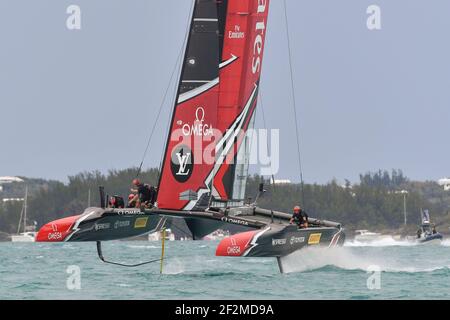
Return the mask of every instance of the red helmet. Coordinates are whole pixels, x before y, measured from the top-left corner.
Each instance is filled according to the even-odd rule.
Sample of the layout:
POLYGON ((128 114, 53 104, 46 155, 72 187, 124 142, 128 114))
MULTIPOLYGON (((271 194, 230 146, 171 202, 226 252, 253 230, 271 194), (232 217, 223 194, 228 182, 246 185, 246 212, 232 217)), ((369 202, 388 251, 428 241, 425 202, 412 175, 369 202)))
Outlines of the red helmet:
POLYGON ((132 181, 133 185, 137 186, 141 184, 140 180, 136 178, 137 179, 135 179, 132 181))
POLYGON ((293 210, 294 210, 295 213, 299 213, 301 209, 300 206, 295 206, 293 210))

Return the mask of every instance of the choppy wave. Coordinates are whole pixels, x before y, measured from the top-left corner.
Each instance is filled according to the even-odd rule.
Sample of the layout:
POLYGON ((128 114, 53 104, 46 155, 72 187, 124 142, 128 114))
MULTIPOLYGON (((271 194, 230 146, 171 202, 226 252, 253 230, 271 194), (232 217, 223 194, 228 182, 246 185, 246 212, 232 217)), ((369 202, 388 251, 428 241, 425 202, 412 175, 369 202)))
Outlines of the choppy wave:
POLYGON ((349 247, 373 247, 394 246, 414 246, 419 245, 415 242, 406 240, 396 240, 392 238, 385 238, 387 239, 383 239, 367 242, 362 242, 355 240, 346 241, 344 245, 344 246, 349 247))
POLYGON ((203 256, 195 255, 187 257, 178 257, 174 255, 167 257, 164 263, 163 273, 167 275, 189 274, 193 273, 204 274, 210 271, 213 271, 217 269, 217 266, 220 262, 216 259, 207 259, 203 256))
MULTIPOLYGON (((403 240, 397 240, 390 238, 392 239, 383 239, 374 241, 366 242, 362 242, 355 240, 350 240, 345 242, 344 247, 391 247, 398 246, 405 247, 416 246, 420 246, 421 244, 414 241, 405 239, 403 240)), ((441 242, 440 245, 448 247, 450 246, 450 239, 446 239, 441 242)), ((434 244, 439 245, 439 242, 434 244)))
POLYGON ((441 244, 443 246, 450 247, 450 239, 445 239, 447 240, 443 240, 441 244))
MULTIPOLYGON (((148 299, 290 299, 294 297, 308 299, 449 299, 450 291, 445 285, 450 277, 450 240, 445 240, 442 245, 426 246, 415 245, 409 246, 398 241, 372 244, 368 247, 351 241, 345 247, 324 249, 308 248, 285 258, 283 264, 288 275, 279 274, 275 258, 231 258, 214 256, 215 244, 192 242, 167 242, 162 277, 159 262, 137 268, 125 268, 101 263, 98 259, 94 247, 88 243, 72 243, 68 246, 53 244, 32 244, 19 247, 6 243, 0 244, 0 277, 2 281, 0 288, 0 299, 133 299, 137 298, 148 299), (68 277, 67 269, 68 265, 78 265, 81 271, 82 291, 74 292, 66 288, 68 277), (383 272, 383 290, 369 291, 366 286, 370 270, 383 272), (425 285, 430 290, 422 290, 425 285)), ((129 263, 155 259, 159 258, 161 253, 160 243, 138 242, 112 242, 105 245, 105 253, 111 260, 129 263)))
POLYGON ((116 285, 119 287, 127 288, 130 287, 134 287, 132 285, 124 283, 120 283, 116 285))
POLYGON ((329 267, 333 267, 343 270, 370 272, 368 271, 393 272, 417 273, 424 272, 432 272, 440 270, 450 270, 450 265, 428 265, 424 266, 408 265, 396 261, 394 256, 387 257, 382 254, 367 256, 353 252, 350 248, 343 247, 339 248, 308 248, 294 253, 288 256, 283 258, 283 265, 285 273, 316 271, 329 267))
POLYGON ((147 245, 127 245, 128 248, 137 249, 161 249, 161 246, 147 245))

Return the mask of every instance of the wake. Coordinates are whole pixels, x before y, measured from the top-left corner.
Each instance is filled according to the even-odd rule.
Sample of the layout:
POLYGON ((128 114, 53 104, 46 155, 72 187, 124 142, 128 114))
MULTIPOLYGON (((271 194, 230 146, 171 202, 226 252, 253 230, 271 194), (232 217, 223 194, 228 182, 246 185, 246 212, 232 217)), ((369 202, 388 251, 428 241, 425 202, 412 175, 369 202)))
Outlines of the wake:
POLYGON ((450 265, 419 266, 415 265, 411 265, 411 262, 400 262, 394 257, 369 255, 371 256, 362 256, 355 252, 351 248, 341 247, 335 248, 306 248, 283 258, 282 262, 285 273, 302 272, 312 271, 322 269, 326 267, 333 267, 344 270, 369 272, 375 270, 383 272, 398 273, 402 272, 409 273, 413 273, 432 272, 440 270, 450 270, 450 265))
POLYGON ((374 241, 366 242, 360 242, 356 240, 352 240, 344 242, 344 247, 373 247, 404 246, 415 246, 419 244, 417 243, 412 241, 404 240, 396 240, 392 238, 386 238, 388 239, 383 239, 374 241))
POLYGON ((161 246, 149 245, 128 245, 125 247, 129 248, 134 249, 161 249, 161 246))
MULTIPOLYGON (((344 243, 344 247, 392 247, 397 246, 404 247, 419 246, 424 245, 407 239, 401 240, 396 240, 392 238, 390 239, 384 239, 368 242, 360 242, 356 240, 349 240, 344 243)), ((450 239, 444 239, 441 243, 436 245, 446 246, 444 247, 450 247, 450 239)))
POLYGON ((447 240, 443 240, 441 244, 441 245, 446 247, 450 247, 450 239, 445 239, 447 240))

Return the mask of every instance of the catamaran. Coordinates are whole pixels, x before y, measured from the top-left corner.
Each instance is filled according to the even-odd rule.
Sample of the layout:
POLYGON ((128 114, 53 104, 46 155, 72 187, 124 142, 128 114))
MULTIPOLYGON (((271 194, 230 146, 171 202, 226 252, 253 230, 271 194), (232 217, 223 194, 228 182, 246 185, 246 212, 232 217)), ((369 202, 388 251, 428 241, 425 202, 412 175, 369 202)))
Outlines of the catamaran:
POLYGON ((258 207, 257 203, 249 204, 244 200, 249 164, 250 140, 246 134, 253 126, 257 104, 270 0, 203 0, 193 2, 191 16, 171 121, 163 158, 156 202, 152 208, 113 209, 106 206, 105 194, 102 190, 100 207, 87 208, 83 214, 56 220, 43 226, 37 236, 37 241, 57 242, 66 241, 96 241, 101 259, 101 242, 128 238, 161 230, 169 219, 184 219, 195 240, 199 240, 218 229, 223 229, 230 225, 240 226, 246 231, 225 238, 218 245, 215 255, 233 257, 276 257, 282 273, 284 257, 307 246, 337 246, 343 244, 345 237, 341 223, 309 218, 309 227, 302 229, 289 223, 291 214, 258 207))

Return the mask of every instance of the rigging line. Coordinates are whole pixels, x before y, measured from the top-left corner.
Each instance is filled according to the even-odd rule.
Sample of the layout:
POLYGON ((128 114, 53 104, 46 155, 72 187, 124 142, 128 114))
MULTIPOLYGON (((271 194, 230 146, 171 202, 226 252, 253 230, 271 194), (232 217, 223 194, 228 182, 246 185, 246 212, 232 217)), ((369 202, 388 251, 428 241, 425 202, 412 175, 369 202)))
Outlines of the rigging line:
MULTIPOLYGON (((23 205, 21 210, 20 217, 18 225, 17 234, 20 234, 20 228, 22 223, 22 219, 24 210, 24 205, 23 205)), ((26 232, 26 230, 23 231, 26 232)))
MULTIPOLYGON (((244 147, 248 146, 247 152, 244 152, 244 157, 249 157, 246 159, 244 159, 244 170, 245 172, 245 163, 247 166, 246 171, 244 176, 244 174, 241 175, 246 177, 246 183, 244 187, 245 191, 244 192, 244 202, 246 198, 247 184, 250 168, 250 159, 252 156, 253 145, 256 128, 255 127, 256 120, 257 116, 258 108, 255 108, 254 114, 250 120, 248 128, 245 134, 242 142, 246 144, 240 147, 244 147), (249 138, 248 135, 248 129, 250 129, 251 126, 251 137, 249 138), (248 137, 250 140, 250 143, 248 143, 248 137)), ((254 203, 256 204, 257 203, 259 196, 259 192, 255 199, 254 203)), ((259 90, 258 92, 258 97, 259 95, 259 90)), ((261 180, 258 182, 261 183, 261 180)))
MULTIPOLYGON (((173 69, 171 75, 169 82, 167 86, 161 103, 158 112, 157 116, 152 127, 151 131, 141 162, 136 175, 136 179, 140 175, 142 168, 144 162, 153 136, 159 119, 163 108, 173 79, 176 71, 178 68, 179 63, 185 47, 190 26, 189 25, 186 31, 185 38, 181 47, 178 55, 173 69)), ((191 11, 192 11, 195 1, 191 5, 191 11)))
POLYGON ((171 84, 174 76, 177 69, 178 63, 181 53, 180 51, 179 57, 178 55, 177 60, 172 71, 170 79, 165 91, 164 95, 162 100, 156 117, 152 127, 148 141, 138 170, 136 176, 137 177, 140 175, 142 168, 144 162, 153 136, 159 119, 161 115, 162 110, 165 104, 169 90, 171 84))
MULTIPOLYGON (((189 49, 187 48, 189 36, 191 29, 191 24, 193 17, 195 13, 194 12, 196 0, 192 0, 191 3, 190 13, 191 13, 188 17, 187 26, 185 32, 185 37, 178 56, 176 65, 176 69, 179 69, 179 75, 174 87, 172 106, 177 106, 178 96, 178 87, 180 84, 182 75, 184 55, 183 54, 189 49)), ((172 117, 169 116, 168 121, 166 126, 165 137, 168 137, 166 142, 168 145, 170 139, 169 135, 169 131, 171 127, 172 117)), ((164 159, 166 155, 165 150, 161 154, 159 171, 160 179, 157 180, 160 182, 162 172, 164 163, 164 159)), ((175 113, 175 110, 171 111, 175 113)))
MULTIPOLYGON (((259 91, 259 103, 263 121, 263 125, 265 129, 268 129, 264 110, 264 106, 263 102, 262 95, 261 91, 259 91)), ((269 184, 272 185, 273 189, 274 192, 275 190, 275 181, 274 174, 273 172, 271 173, 272 183, 269 184)), ((267 150, 269 150, 269 143, 268 139, 266 140, 267 146, 267 150)))
POLYGON ((298 161, 300 173, 301 190, 302 198, 302 205, 305 206, 304 183, 303 177, 303 173, 300 148, 300 137, 299 139, 300 131, 298 121, 297 112, 295 92, 295 88, 293 74, 292 62, 291 45, 290 40, 289 23, 287 9, 286 0, 283 1, 284 5, 285 23, 286 26, 287 40, 289 59, 290 76, 291 84, 291 90, 293 102, 294 119, 295 123, 297 145, 298 161))

